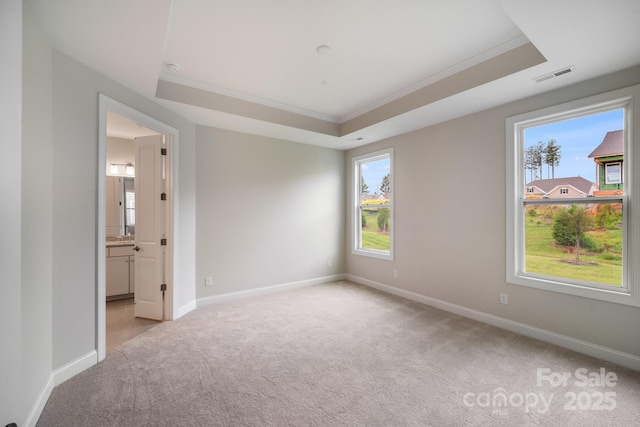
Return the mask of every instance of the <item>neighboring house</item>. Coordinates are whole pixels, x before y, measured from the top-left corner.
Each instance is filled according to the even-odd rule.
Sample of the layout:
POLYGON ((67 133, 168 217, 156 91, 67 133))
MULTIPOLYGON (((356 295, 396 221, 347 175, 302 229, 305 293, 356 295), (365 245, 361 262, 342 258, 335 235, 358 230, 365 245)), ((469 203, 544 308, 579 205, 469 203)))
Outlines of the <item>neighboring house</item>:
POLYGON ((613 195, 620 194, 623 190, 623 165, 624 143, 624 135, 622 130, 608 132, 602 142, 588 157, 593 159, 597 166, 596 178, 598 190, 593 195, 600 196, 613 195))
POLYGON ((592 196, 597 186, 592 182, 584 178, 578 176, 574 177, 535 180, 526 184, 524 193, 526 198, 566 198, 585 197, 592 196))
POLYGON ((390 198, 390 193, 386 192, 388 193, 378 194, 374 194, 370 195, 368 194, 363 196, 362 199, 365 200, 376 200, 380 201, 389 200, 390 198))

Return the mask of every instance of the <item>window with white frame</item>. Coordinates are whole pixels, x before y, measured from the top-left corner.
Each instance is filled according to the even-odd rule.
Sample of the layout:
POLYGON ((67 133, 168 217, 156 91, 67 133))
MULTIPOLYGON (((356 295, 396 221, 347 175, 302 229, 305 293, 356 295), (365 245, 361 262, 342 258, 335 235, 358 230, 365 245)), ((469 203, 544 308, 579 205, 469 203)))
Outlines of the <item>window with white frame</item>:
POLYGON ((354 180, 353 241, 352 252, 356 254, 389 260, 393 260, 393 148, 384 150, 352 158, 354 180))
POLYGON ((560 189, 560 193, 561 195, 565 195, 568 194, 568 188, 564 187, 560 189))
POLYGON ((621 163, 608 163, 604 165, 606 170, 605 179, 606 184, 618 184, 622 182, 622 176, 621 169, 622 171, 621 163))
MULTIPOLYGON (((638 189, 626 188, 622 191, 611 191, 598 183, 598 174, 603 173, 609 178, 609 169, 601 170, 603 157, 607 156, 608 145, 603 142, 607 133, 621 130, 624 136, 620 143, 622 147, 611 148, 611 155, 619 156, 622 149, 625 165, 637 164, 640 156, 630 150, 634 134, 630 131, 637 128, 640 121, 632 112, 632 99, 640 97, 640 85, 629 88, 508 118, 506 122, 507 162, 507 282, 542 289, 636 306, 640 306, 640 286, 632 279, 638 273, 630 255, 639 253, 640 240, 633 228, 638 225, 638 189), (547 197, 539 198, 526 197, 527 183, 536 179, 554 179, 557 185, 571 185, 590 197, 568 197, 567 187, 561 187, 562 198, 547 197), (598 162, 591 156, 597 149, 598 162)), ((618 161, 618 170, 611 169, 611 178, 630 183, 632 167, 622 168, 618 161)))

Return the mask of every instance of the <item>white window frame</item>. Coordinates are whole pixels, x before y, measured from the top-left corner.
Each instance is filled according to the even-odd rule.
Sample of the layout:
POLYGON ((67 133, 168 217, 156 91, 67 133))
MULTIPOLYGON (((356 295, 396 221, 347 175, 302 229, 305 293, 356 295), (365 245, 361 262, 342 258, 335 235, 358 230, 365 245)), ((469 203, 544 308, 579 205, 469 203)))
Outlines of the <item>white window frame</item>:
POLYGON ((357 156, 352 158, 353 187, 352 226, 352 254, 365 256, 384 260, 393 261, 394 257, 394 231, 395 227, 394 218, 394 165, 393 148, 389 148, 382 150, 357 156), (361 243, 362 227, 361 223, 362 215, 362 184, 360 180, 361 174, 360 170, 362 164, 384 159, 389 157, 390 168, 389 172, 390 182, 390 197, 389 204, 372 205, 368 205, 369 208, 390 208, 390 250, 386 251, 364 248, 361 247, 361 243))
POLYGON ((535 191, 534 187, 527 187, 526 193, 529 194, 533 194, 535 191))
MULTIPOLYGON (((640 185, 634 187, 630 173, 636 165, 640 165, 640 150, 633 150, 633 140, 640 141, 640 115, 634 109, 634 100, 640 100, 640 85, 626 88, 506 118, 506 166, 507 170, 506 189, 507 226, 506 235, 506 279, 507 283, 622 304, 640 307, 640 291, 638 254, 640 254, 640 185), (524 129, 610 110, 624 108, 624 128, 625 136, 624 161, 627 166, 622 171, 622 180, 626 183, 624 195, 611 197, 546 199, 538 200, 525 199, 523 192, 525 187, 524 148, 524 129), (621 288, 570 279, 546 276, 525 272, 525 257, 524 232, 525 208, 526 204, 584 204, 594 200, 606 201, 623 204, 623 283, 621 288)), ((640 177, 635 177, 637 182, 640 177)))
POLYGON ((620 162, 613 162, 609 163, 605 163, 605 184, 621 184, 623 181, 623 172, 622 163, 620 162), (614 181, 609 179, 609 174, 608 169, 610 166, 614 166, 615 165, 619 167, 618 178, 619 176, 618 180, 614 181))
POLYGON ((569 194, 569 191, 567 187, 564 187, 560 188, 560 193, 561 195, 565 194, 569 194))

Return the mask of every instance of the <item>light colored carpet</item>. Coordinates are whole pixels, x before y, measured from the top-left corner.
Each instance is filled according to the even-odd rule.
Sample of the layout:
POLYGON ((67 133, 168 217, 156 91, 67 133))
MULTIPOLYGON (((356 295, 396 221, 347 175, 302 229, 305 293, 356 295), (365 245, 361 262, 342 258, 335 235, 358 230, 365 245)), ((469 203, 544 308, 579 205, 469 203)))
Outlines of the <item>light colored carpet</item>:
POLYGON ((640 421, 640 373, 420 304, 347 282, 336 282, 200 308, 178 320, 161 324, 112 350, 102 362, 55 388, 40 418, 38 426, 458 426, 475 425, 498 426, 534 425, 573 426, 633 426, 640 421), (537 384, 539 367, 554 379, 563 372, 572 374, 565 385, 537 384), (581 373, 598 378, 603 367, 610 384, 580 386, 581 373), (618 378, 613 386, 610 372, 618 378))

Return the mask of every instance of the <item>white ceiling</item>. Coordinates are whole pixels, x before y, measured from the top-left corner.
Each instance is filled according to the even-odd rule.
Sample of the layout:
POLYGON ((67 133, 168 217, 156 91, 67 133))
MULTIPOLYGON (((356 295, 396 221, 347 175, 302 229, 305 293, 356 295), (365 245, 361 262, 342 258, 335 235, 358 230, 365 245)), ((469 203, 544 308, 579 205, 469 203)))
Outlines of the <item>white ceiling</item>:
POLYGON ((640 0, 319 0, 113 0, 100 2, 81 0, 26 0, 33 8, 53 47, 198 124, 207 125, 345 150, 524 97, 640 64, 640 0), (536 84, 535 78, 572 65, 573 72, 536 84), (328 44, 329 54, 317 54, 316 47, 328 44), (180 65, 175 73, 165 66, 170 62, 180 65))
POLYGON ((138 137, 153 135, 158 135, 157 131, 145 127, 133 121, 119 115, 111 111, 107 111, 107 136, 116 138, 129 139, 134 139, 138 137))

